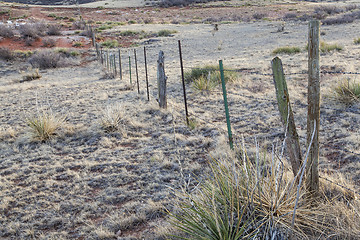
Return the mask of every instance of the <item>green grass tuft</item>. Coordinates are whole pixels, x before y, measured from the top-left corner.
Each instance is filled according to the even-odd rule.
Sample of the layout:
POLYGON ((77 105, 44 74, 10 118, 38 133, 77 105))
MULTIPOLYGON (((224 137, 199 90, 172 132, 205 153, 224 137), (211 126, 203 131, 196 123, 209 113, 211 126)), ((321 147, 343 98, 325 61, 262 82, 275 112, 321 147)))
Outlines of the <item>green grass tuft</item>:
POLYGON ((166 37, 173 36, 171 35, 178 32, 175 30, 160 30, 157 34, 158 37, 166 37))
POLYGON ((337 44, 329 44, 325 42, 321 42, 320 45, 320 51, 323 53, 327 53, 333 51, 342 51, 343 49, 343 47, 337 44))
POLYGON ((354 39, 354 44, 358 45, 359 43, 360 45, 360 38, 356 38, 358 39, 354 39))
POLYGON ((110 48, 115 48, 119 46, 119 44, 117 40, 108 40, 101 43, 102 48, 103 47, 110 48))
POLYGON ((347 80, 340 82, 339 85, 334 88, 335 98, 340 102, 346 105, 351 105, 359 101, 360 99, 360 83, 355 82, 350 83, 350 80, 347 80))
POLYGON ((294 54, 302 52, 300 51, 302 50, 298 47, 291 46, 285 46, 287 47, 282 47, 276 48, 275 51, 274 49, 272 53, 273 55, 282 54, 294 54))
MULTIPOLYGON (((192 87, 197 91, 210 91, 216 87, 217 85, 221 84, 221 78, 220 74, 219 67, 214 65, 205 65, 207 66, 193 68, 191 71, 185 72, 184 76, 187 83, 192 83, 192 87)), ((235 72, 230 69, 225 69, 224 74, 225 82, 235 82, 239 80, 239 75, 235 72)))

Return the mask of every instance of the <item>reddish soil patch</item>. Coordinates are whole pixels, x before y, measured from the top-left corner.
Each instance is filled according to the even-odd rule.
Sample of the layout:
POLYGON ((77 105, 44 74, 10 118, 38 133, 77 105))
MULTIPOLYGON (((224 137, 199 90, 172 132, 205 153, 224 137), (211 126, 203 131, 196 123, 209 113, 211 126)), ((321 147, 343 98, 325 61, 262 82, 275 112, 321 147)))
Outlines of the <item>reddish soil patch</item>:
MULTIPOLYGON (((11 39, 7 38, 0 41, 0 47, 6 47, 12 50, 33 50, 41 48, 45 49, 50 47, 44 47, 43 38, 39 38, 32 42, 30 46, 26 44, 25 40, 19 37, 16 37, 11 39)), ((87 49, 91 47, 91 42, 85 37, 76 37, 61 36, 57 37, 52 37, 55 41, 55 46, 52 47, 70 48, 75 47, 73 43, 81 43, 81 46, 77 48, 86 49, 87 49)))

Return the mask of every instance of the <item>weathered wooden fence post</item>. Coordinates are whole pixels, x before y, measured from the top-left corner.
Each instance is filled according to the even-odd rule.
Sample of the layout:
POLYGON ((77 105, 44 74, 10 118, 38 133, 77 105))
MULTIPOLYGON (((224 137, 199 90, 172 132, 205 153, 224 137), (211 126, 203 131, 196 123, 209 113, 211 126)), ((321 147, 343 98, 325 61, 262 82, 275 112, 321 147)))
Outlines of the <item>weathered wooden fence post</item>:
POLYGON ((149 95, 149 89, 148 76, 147 63, 146 52, 146 48, 144 45, 144 59, 145 69, 146 81, 147 93, 147 97, 148 101, 150 100, 149 95))
POLYGON ((122 70, 121 55, 120 48, 118 49, 119 61, 119 70, 120 80, 122 80, 122 70))
POLYGON ((319 175, 318 171, 319 153, 319 139, 320 117, 320 63, 319 65, 320 57, 320 52, 319 45, 320 33, 319 20, 312 20, 309 25, 308 59, 308 107, 307 130, 307 148, 310 148, 309 157, 307 161, 306 172, 306 186, 309 193, 313 196, 318 195, 319 191, 319 175), (314 138, 311 146, 309 146, 312 137, 314 126, 316 126, 314 138))
POLYGON ((137 84, 138 94, 140 94, 139 80, 138 73, 137 57, 136 53, 136 49, 134 49, 135 66, 136 74, 137 84))
POLYGON ((299 139, 295 124, 294 117, 291 107, 289 99, 289 95, 285 78, 283 70, 283 66, 281 60, 277 56, 271 62, 272 66, 273 76, 276 92, 276 94, 281 120, 286 130, 286 142, 287 150, 295 177, 299 171, 302 164, 302 159, 300 146, 299 139))
POLYGON ((165 74, 164 65, 164 52, 162 51, 159 52, 158 65, 157 75, 158 91, 158 100, 160 108, 167 108, 166 88, 166 84, 167 78, 165 74))

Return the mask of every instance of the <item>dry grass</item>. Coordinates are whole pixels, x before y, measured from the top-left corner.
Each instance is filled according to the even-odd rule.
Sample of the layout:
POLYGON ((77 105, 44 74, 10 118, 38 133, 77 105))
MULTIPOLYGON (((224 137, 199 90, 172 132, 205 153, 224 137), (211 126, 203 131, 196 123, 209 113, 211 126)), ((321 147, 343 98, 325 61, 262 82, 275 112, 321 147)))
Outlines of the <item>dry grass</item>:
POLYGON ((39 79, 43 76, 41 74, 40 76, 39 69, 35 69, 35 70, 29 73, 25 73, 23 72, 22 80, 20 80, 20 82, 24 82, 31 81, 38 79, 39 79))
POLYGON ((52 137, 56 135, 57 131, 58 130, 62 127, 65 121, 65 117, 62 117, 58 116, 51 111, 41 111, 43 112, 36 114, 38 115, 32 116, 27 118, 26 121, 27 124, 30 128, 31 135, 34 140, 43 141, 49 140, 52 137))
MULTIPOLYGON (((272 239, 276 237, 283 239, 310 239, 322 236, 330 237, 334 239, 354 239, 360 232, 360 223, 356 220, 359 216, 360 203, 353 192, 339 188, 334 185, 322 182, 321 189, 321 195, 318 199, 310 201, 306 198, 307 194, 302 184, 297 185, 284 159, 278 158, 279 154, 273 153, 267 156, 265 152, 261 154, 257 146, 255 156, 249 157, 245 150, 240 151, 236 157, 220 160, 213 159, 210 164, 212 173, 205 182, 201 183, 195 191, 178 193, 177 211, 170 214, 170 222, 181 232, 173 236, 183 239, 232 239, 247 238, 272 239)), ((340 174, 335 181, 333 176, 333 182, 339 182, 342 178, 340 174)), ((346 181, 341 184, 351 187, 346 181)))
POLYGON ((334 89, 334 96, 336 100, 346 105, 351 105, 359 101, 360 95, 360 84, 354 81, 350 83, 350 80, 342 80, 334 89))
POLYGON ((101 128, 108 132, 121 131, 123 126, 122 127, 123 118, 124 120, 123 111, 124 111, 123 107, 120 106, 122 105, 115 105, 111 106, 107 106, 105 110, 103 112, 103 116, 101 120, 101 128))

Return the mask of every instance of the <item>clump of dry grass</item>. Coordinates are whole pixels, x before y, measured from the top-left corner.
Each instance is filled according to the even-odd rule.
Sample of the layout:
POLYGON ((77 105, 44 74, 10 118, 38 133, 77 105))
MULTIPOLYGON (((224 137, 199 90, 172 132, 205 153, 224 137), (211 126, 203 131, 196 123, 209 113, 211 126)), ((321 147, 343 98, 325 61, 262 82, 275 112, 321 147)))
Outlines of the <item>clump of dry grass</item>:
POLYGON ((213 173, 192 192, 184 191, 178 194, 178 201, 174 212, 170 213, 170 221, 176 229, 183 232, 174 234, 174 238, 189 239, 246 239, 254 237, 260 239, 308 239, 321 236, 330 237, 336 237, 333 239, 355 239, 360 230, 358 220, 360 207, 359 202, 355 197, 349 198, 346 194, 335 191, 327 184, 322 184, 322 193, 318 199, 308 199, 303 183, 298 185, 283 158, 273 152, 270 156, 260 153, 258 146, 254 157, 249 157, 245 150, 238 151, 237 157, 219 160, 213 159, 210 164, 213 173))
POLYGON ((62 127, 65 121, 65 117, 61 117, 55 114, 51 111, 42 111, 33 116, 29 117, 26 118, 26 122, 30 129, 32 137, 34 140, 45 141, 49 139, 56 134, 57 130, 62 127))
POLYGON ((24 73, 24 74, 21 81, 19 82, 23 82, 32 81, 38 79, 39 79, 43 76, 41 74, 40 76, 39 69, 36 69, 32 72, 28 73, 24 73))
POLYGON ((124 116, 123 115, 123 110, 121 106, 119 105, 115 105, 111 106, 107 106, 103 112, 103 115, 101 119, 101 127, 107 132, 112 132, 122 130, 122 123, 121 125, 124 116))
POLYGON ((350 82, 350 80, 344 80, 339 83, 334 89, 334 95, 337 100, 342 103, 346 105, 351 105, 359 101, 360 97, 360 83, 354 82, 356 81, 350 82))

